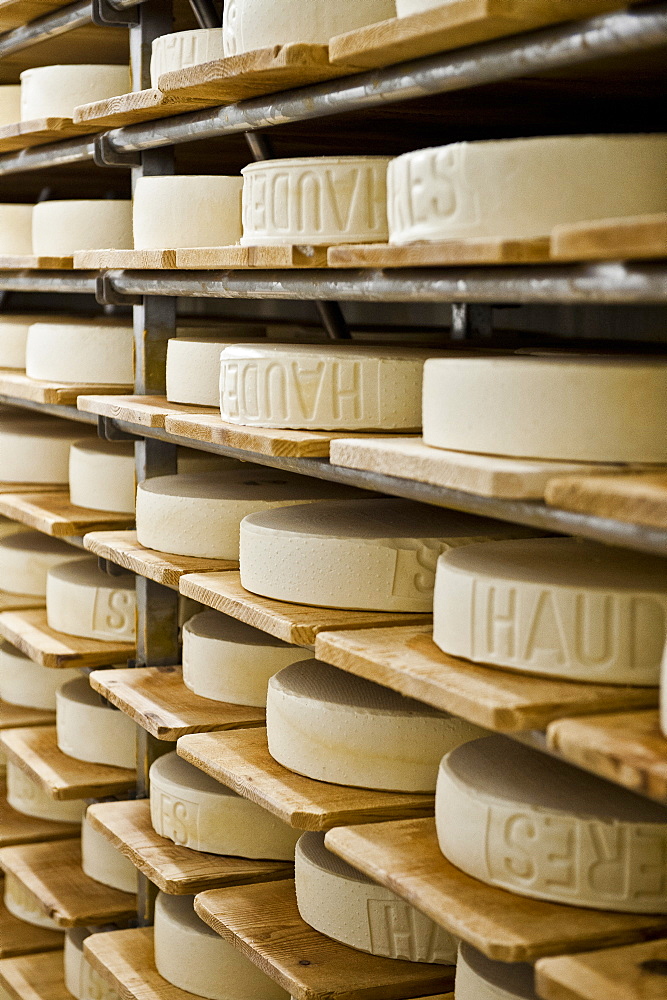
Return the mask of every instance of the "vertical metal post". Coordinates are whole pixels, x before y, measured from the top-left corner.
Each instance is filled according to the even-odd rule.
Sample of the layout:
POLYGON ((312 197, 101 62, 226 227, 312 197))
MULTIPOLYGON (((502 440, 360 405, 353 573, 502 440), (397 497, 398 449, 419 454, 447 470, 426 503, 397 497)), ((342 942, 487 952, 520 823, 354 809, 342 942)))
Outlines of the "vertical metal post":
POLYGON ((454 303, 452 307, 452 318, 451 337, 452 341, 485 340, 489 339, 493 336, 492 305, 482 304, 454 303))

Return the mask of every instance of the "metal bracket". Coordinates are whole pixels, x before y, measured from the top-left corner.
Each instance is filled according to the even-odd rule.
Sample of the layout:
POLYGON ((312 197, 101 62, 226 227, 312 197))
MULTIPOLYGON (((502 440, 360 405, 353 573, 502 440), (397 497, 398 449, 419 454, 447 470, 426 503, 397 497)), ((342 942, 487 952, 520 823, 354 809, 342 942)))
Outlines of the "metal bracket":
POLYGON ((112 5, 111 0, 92 0, 92 20, 94 24, 102 27, 109 26, 137 26, 140 22, 140 13, 137 7, 133 7, 125 9, 119 9, 112 5))
POLYGON ((114 285, 109 272, 105 272, 97 277, 95 294, 96 300, 99 304, 104 306, 108 305, 117 306, 123 305, 134 306, 142 304, 142 296, 126 295, 117 291, 114 285))
POLYGON ((492 338, 493 333, 492 312, 493 306, 484 304, 453 303, 452 308, 452 316, 451 339, 455 341, 464 341, 486 339, 492 338))
POLYGON ((98 415, 98 436, 103 440, 111 442, 131 442, 141 440, 139 436, 123 431, 116 426, 114 419, 108 416, 98 415))
POLYGON ((201 29, 215 29, 221 26, 222 20, 212 0, 190 0, 190 5, 201 29))
POLYGON ((117 167, 122 166, 133 167, 142 166, 141 153, 137 152, 123 152, 116 149, 109 139, 108 133, 101 133, 94 136, 94 146, 93 159, 95 164, 99 167, 117 167))

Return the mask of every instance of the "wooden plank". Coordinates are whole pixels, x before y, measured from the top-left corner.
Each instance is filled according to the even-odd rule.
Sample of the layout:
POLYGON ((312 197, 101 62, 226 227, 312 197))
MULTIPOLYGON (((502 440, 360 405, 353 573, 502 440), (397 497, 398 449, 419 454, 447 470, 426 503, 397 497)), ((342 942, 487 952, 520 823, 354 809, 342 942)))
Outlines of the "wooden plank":
POLYGON ((43 607, 45 602, 45 598, 28 595, 12 594, 5 591, 0 591, 0 612, 6 611, 27 609, 43 607))
POLYGON ((56 257, 50 256, 20 255, 0 255, 0 270, 72 270, 74 267, 74 260, 73 256, 56 257))
POLYGON ((84 270, 113 269, 176 269, 176 252, 172 250, 157 250, 101 249, 95 250, 80 251, 74 254, 74 268, 84 270))
POLYGON ((8 757, 31 778, 36 781, 48 795, 57 800, 73 800, 89 798, 101 798, 126 792, 135 787, 136 773, 129 769, 80 761, 63 753, 57 746, 55 726, 31 728, 17 728, 4 732, 0 738, 0 744, 8 757))
POLYGON ((6 799, 6 786, 4 780, 0 784, 0 847, 31 843, 43 842, 70 838, 80 833, 80 825, 71 823, 46 820, 25 815, 14 810, 8 803, 6 799))
POLYGON ((301 918, 297 907, 295 887, 292 879, 279 882, 211 890, 198 895, 195 900, 195 910, 203 920, 282 987, 296 1000, 337 1000, 375 1000, 379 998, 408 998, 439 990, 450 990, 454 980, 454 967, 379 957, 361 952, 333 940, 313 929, 301 918))
POLYGON ((12 705, 6 702, 0 701, 0 731, 12 729, 19 727, 36 727, 49 726, 55 722, 55 712, 47 710, 26 708, 12 705))
POLYGON ((557 260, 609 260, 662 258, 667 257, 667 212, 648 215, 610 219, 557 226, 551 234, 551 258, 557 260))
POLYGON ((44 16, 69 4, 69 0, 0 0, 0 31, 4 32, 20 26, 38 18, 44 16))
POLYGON ((183 575, 195 572, 204 573, 215 571, 220 572, 238 569, 238 561, 181 556, 160 552, 146 548, 139 543, 135 531, 91 532, 84 536, 83 544, 87 550, 139 575, 155 581, 173 589, 178 589, 180 579, 183 575))
POLYGON ((71 1000, 71 995, 65 987, 63 957, 61 952, 54 951, 45 953, 0 960, 0 985, 10 1000, 71 1000))
POLYGON ((77 405, 79 410, 138 425, 143 427, 164 429, 167 416, 182 414, 194 414, 199 415, 218 412, 217 409, 170 403, 162 396, 125 396, 87 395, 78 398, 77 405))
POLYGON ((181 269, 234 269, 257 268, 273 269, 288 268, 320 268, 327 267, 327 246, 289 245, 231 246, 212 248, 185 248, 176 250, 176 266, 181 269))
POLYGON ((40 905, 46 915, 50 916, 60 928, 100 925, 130 919, 136 915, 136 896, 104 885, 85 875, 81 867, 81 839, 77 838, 53 843, 8 847, 0 849, 0 865, 5 872, 13 875, 40 905))
POLYGON ((463 939, 494 960, 510 962, 530 962, 544 956, 583 951, 664 936, 667 930, 667 915, 651 916, 599 911, 541 901, 520 896, 473 879, 447 861, 440 852, 433 818, 360 826, 341 827, 327 834, 326 842, 329 849, 418 908, 457 937, 463 939))
POLYGON ((341 824, 358 823, 374 823, 388 819, 429 816, 434 811, 434 797, 426 794, 385 792, 343 786, 313 780, 288 770, 269 755, 265 729, 252 729, 184 736, 178 743, 177 752, 188 762, 267 810, 297 830, 324 831, 341 824))
POLYGON ((82 123, 75 123, 72 118, 50 117, 18 122, 0 127, 0 154, 51 143, 92 133, 100 129, 90 122, 82 123))
POLYGON ((512 264, 544 263, 550 261, 550 239, 546 236, 541 238, 519 239, 483 238, 456 239, 433 242, 419 242, 406 245, 374 244, 356 244, 332 246, 328 252, 328 266, 339 268, 388 268, 512 264))
POLYGON ((87 821, 102 834, 149 879, 162 891, 174 895, 191 895, 211 888, 291 878, 293 874, 293 865, 287 862, 267 861, 213 855, 177 845, 155 833, 150 820, 150 803, 146 800, 102 803, 90 806, 87 812, 87 821))
POLYGON ((49 951, 57 950, 62 951, 63 945, 63 937, 62 933, 29 924, 13 916, 6 908, 0 897, 0 959, 29 954, 42 954, 49 951))
POLYGON ((539 996, 547 1000, 651 1000, 664 1000, 667 993, 667 940, 654 941, 576 955, 541 959, 536 966, 536 986, 539 996))
POLYGON ((0 395, 10 396, 27 401, 55 405, 76 405, 79 396, 97 392, 107 395, 122 394, 132 390, 130 386, 67 384, 30 379, 23 373, 5 369, 0 371, 0 395))
POLYGON ((59 492, 66 492, 69 487, 65 484, 49 484, 29 483, 3 482, 0 482, 0 494, 9 493, 26 493, 59 492))
POLYGON ((195 101, 190 102, 171 99, 156 88, 148 89, 129 93, 86 104, 75 108, 74 121, 81 124, 88 123, 96 129, 111 129, 171 116, 209 106, 195 101))
POLYGON ((242 587, 239 572, 203 573, 182 576, 180 583, 181 593, 199 602, 247 623, 289 643, 297 645, 312 645, 318 633, 325 630, 348 629, 369 629, 388 625, 407 624, 430 622, 431 616, 420 613, 382 613, 318 608, 302 605, 285 603, 253 595, 242 587))
POLYGON ((51 668, 95 667, 115 664, 127 661, 136 651, 134 643, 113 642, 76 637, 55 631, 48 626, 45 608, 0 612, 0 635, 40 665, 51 668))
POLYGON ((378 683, 497 732, 514 732, 543 727, 557 718, 636 708, 655 707, 658 697, 658 689, 581 683, 550 678, 544 678, 469 662, 445 654, 434 644, 430 626, 338 632, 327 631, 316 638, 316 658, 356 675, 378 683))
POLYGON ((82 508, 72 504, 68 492, 59 491, 37 494, 0 494, 0 514, 26 525, 52 537, 61 538, 80 536, 90 531, 110 530, 131 527, 134 522, 134 516, 130 515, 82 508))
POLYGON ((551 505, 566 510, 658 529, 667 529, 667 472, 657 472, 650 474, 616 475, 585 478, 574 476, 553 479, 547 486, 545 493, 546 502, 551 505))
POLYGON ((367 68, 380 67, 532 30, 545 25, 599 14, 625 6, 620 0, 559 0, 558 5, 546 0, 530 0, 519 3, 514 0, 450 0, 442 5, 417 14, 376 23, 335 37, 329 41, 331 63, 367 68))

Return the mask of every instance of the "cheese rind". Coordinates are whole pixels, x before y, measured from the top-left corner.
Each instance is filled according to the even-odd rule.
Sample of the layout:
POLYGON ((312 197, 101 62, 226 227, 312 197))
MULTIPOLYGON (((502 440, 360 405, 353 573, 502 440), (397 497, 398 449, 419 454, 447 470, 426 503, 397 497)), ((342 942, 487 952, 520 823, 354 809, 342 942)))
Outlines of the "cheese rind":
POLYGON ((377 156, 347 156, 343 157, 311 157, 269 160, 250 164, 243 169, 243 234, 241 244, 247 246, 293 244, 325 245, 345 243, 384 242, 388 235, 386 200, 386 175, 390 158, 377 156))
POLYGON ((73 823, 81 823, 85 810, 85 803, 80 800, 62 801, 53 799, 38 783, 25 773, 10 759, 7 763, 7 802, 13 809, 22 814, 54 822, 73 823))
POLYGON ((239 795, 180 758, 175 752, 159 758, 152 766, 150 772, 151 789, 150 794, 151 822, 156 833, 180 846, 217 855, 290 861, 293 857, 299 833, 258 805, 239 795))
POLYGON ((31 326, 28 334, 26 352, 26 374, 33 379, 66 383, 79 383, 97 385, 134 385, 134 334, 131 325, 112 325, 71 321, 73 322, 39 323, 31 326))
POLYGON ((136 606, 135 577, 129 574, 112 578, 99 569, 95 560, 85 558, 68 562, 49 572, 46 586, 47 620, 50 628, 74 636, 111 641, 132 641, 136 635, 136 606))
POLYGON ((427 10, 443 6, 446 0, 396 0, 396 12, 398 17, 404 17, 427 10))
POLYGON ((526 963, 509 963, 493 961, 464 942, 460 945, 456 967, 456 1000, 538 1000, 534 987, 534 967, 526 963))
POLYGON ((62 930, 53 919, 46 915, 36 899, 13 874, 5 872, 4 903, 7 910, 18 919, 35 926, 57 931, 62 930))
MULTIPOLYGON (((60 565, 73 560, 73 551, 67 544, 36 531, 28 529, 0 538, 0 576, 4 591, 37 597, 45 597, 47 590, 47 580, 49 571, 60 565)), ((86 557, 81 555, 78 561, 86 557)))
POLYGON ((134 245, 136 250, 179 248, 214 247, 238 244, 242 235, 241 204, 242 178, 229 176, 178 176, 141 177, 135 185, 133 219, 134 245))
POLYGON ((236 339, 230 330, 230 338, 199 338, 181 336, 168 340, 166 377, 167 399, 171 402, 207 406, 218 407, 220 402, 220 356, 223 349, 235 339, 253 340, 252 328, 239 327, 239 334, 236 339))
POLYGON ((549 355, 538 357, 517 357, 428 360, 424 369, 423 432, 425 444, 439 448, 478 453, 570 461, 667 463, 667 436, 664 432, 664 407, 667 396, 667 364, 664 360, 614 357, 549 355), (528 414, 525 401, 531 401, 528 414))
POLYGON ((156 903, 154 935, 155 963, 158 973, 173 986, 209 1000, 255 1000, 260 997, 264 1000, 285 1000, 289 995, 262 972, 233 946, 205 924, 195 913, 192 896, 169 896, 159 892, 156 903))
POLYGON ((160 36, 153 41, 150 67, 151 87, 158 89, 160 77, 166 73, 178 71, 196 65, 223 58, 223 37, 219 28, 212 29, 196 29, 177 32, 160 36))
POLYGON ((94 430, 70 421, 33 415, 19 416, 13 411, 2 409, 0 413, 0 475, 3 482, 58 484, 68 484, 69 449, 72 443, 85 437, 96 438, 94 430))
POLYGON ((439 762, 442 754, 468 740, 475 739, 486 731, 463 720, 374 683, 344 672, 317 660, 297 663, 280 671, 269 682, 267 705, 267 736, 270 755, 288 769, 314 779, 348 786, 407 792, 431 792, 435 789, 439 762))
POLYGON ((137 893, 138 876, 137 870, 133 863, 111 844, 107 838, 93 827, 88 819, 84 818, 82 826, 82 868, 85 874, 96 881, 124 892, 137 893))
POLYGON ((516 239, 548 236, 556 225, 582 221, 663 212, 667 209, 664 177, 667 170, 667 135, 599 135, 557 136, 464 142, 406 153, 391 161, 388 174, 388 206, 390 242, 395 244, 479 237, 516 239))
POLYGON ((518 894, 549 901, 604 910, 641 913, 664 913, 667 906, 665 863, 667 856, 667 808, 510 739, 495 735, 456 748, 443 759, 439 773, 436 798, 436 826, 441 851, 451 863, 476 879, 518 894))
POLYGON ((78 106, 107 99, 127 92, 130 88, 130 74, 127 66, 111 65, 47 65, 25 70, 20 74, 21 86, 20 101, 22 121, 46 118, 73 118, 75 110, 78 106))
POLYGON ((132 224, 132 202, 128 200, 110 200, 86 200, 44 201, 34 207, 32 219, 32 253, 38 256, 69 256, 78 251, 105 249, 133 249, 132 224))
POLYGON ((0 204, 0 255, 29 255, 33 253, 32 231, 34 206, 22 204, 0 204))
POLYGON ((56 711, 56 691, 63 682, 79 677, 77 669, 54 670, 44 667, 30 659, 13 646, 3 641, 0 645, 0 700, 9 704, 30 708, 56 711))
POLYGON ((27 314, 23 315, 16 314, 0 317, 0 368, 19 369, 25 369, 26 363, 26 347, 29 327, 34 323, 43 320, 44 316, 27 314))
POLYGON ((64 946, 64 980, 66 988, 77 1000, 120 1000, 119 995, 100 975, 90 964, 84 955, 83 944, 86 937, 90 936, 90 932, 83 928, 74 928, 67 931, 64 946))
POLYGON ((330 852, 325 846, 324 834, 308 832, 301 836, 296 847, 295 870, 297 904, 301 918, 317 931, 355 949, 381 957, 414 962, 452 965, 456 963, 457 944, 450 934, 389 889, 378 884, 330 852))
POLYGON ((100 696, 91 688, 87 676, 62 685, 57 694, 56 724, 58 748, 64 753, 79 760, 131 769, 136 767, 136 724, 129 716, 105 704, 100 696))
POLYGON ((133 514, 135 507, 135 460, 133 443, 116 443, 84 439, 74 443, 70 448, 69 465, 70 502, 76 506, 88 509, 133 514))
POLYGON ((12 125, 18 123, 21 119, 21 89, 20 85, 4 85, 0 87, 0 126, 12 125))

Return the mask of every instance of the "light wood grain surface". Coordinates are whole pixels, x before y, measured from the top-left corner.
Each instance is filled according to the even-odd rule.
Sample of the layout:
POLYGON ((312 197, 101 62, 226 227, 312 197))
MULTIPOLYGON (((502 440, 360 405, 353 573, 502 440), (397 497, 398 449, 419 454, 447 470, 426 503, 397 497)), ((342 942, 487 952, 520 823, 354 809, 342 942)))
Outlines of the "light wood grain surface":
POLYGON ((84 536, 84 547, 89 551, 139 575, 155 581, 173 589, 178 589, 180 577, 186 574, 196 572, 202 573, 238 569, 238 561, 218 559, 208 559, 174 555, 146 548, 138 542, 136 531, 90 532, 84 536))
POLYGON ((0 731, 12 729, 18 727, 37 727, 49 725, 55 722, 55 712, 47 710, 26 708, 0 701, 0 731))
POLYGON ((29 843, 38 843, 75 837, 80 831, 80 825, 71 823, 51 821, 25 815, 13 809, 6 800, 6 787, 3 780, 0 784, 0 847, 11 846, 29 843))
POLYGON ((57 256, 15 255, 0 255, 0 270, 72 270, 74 266, 73 256, 57 256))
POLYGON ((173 986, 160 976, 155 967, 153 927, 92 934, 84 941, 84 955, 109 986, 117 992, 123 1000, 192 1000, 193 994, 173 986))
POLYGON ((548 504, 570 511, 663 530, 667 529, 667 472, 661 471, 653 473, 636 473, 625 475, 580 477, 576 475, 553 479, 546 488, 545 497, 548 504))
POLYGON ((0 612, 12 610, 19 610, 44 607, 46 598, 27 595, 12 594, 5 591, 0 591, 0 612))
POLYGON ((338 268, 388 268, 542 263, 550 260, 550 239, 546 236, 541 238, 524 239, 476 238, 414 243, 403 245, 377 244, 349 244, 330 247, 328 253, 328 266, 338 268))
POLYGON ((7 31, 36 19, 68 5, 68 0, 0 0, 0 31, 7 31))
POLYGON ((105 666, 125 662, 135 654, 135 643, 112 642, 78 637, 55 631, 48 626, 46 609, 29 609, 20 611, 9 611, 0 613, 0 635, 34 661, 45 667, 56 669, 65 668, 105 666))
POLYGON ((58 491, 57 492, 0 494, 0 514, 50 536, 58 538, 80 536, 90 531, 98 531, 128 528, 134 525, 134 515, 105 512, 78 507, 71 503, 69 493, 58 491))
POLYGON ((54 117, 50 117, 18 122, 0 127, 0 154, 51 143, 92 133, 99 130, 93 123, 75 123, 72 118, 54 117))
POLYGON ((63 944, 63 933, 31 925, 13 916, 6 908, 0 897, 0 959, 31 954, 40 954, 51 951, 58 950, 62 952, 63 944))
POLYGON ((77 405, 79 410, 134 424, 143 427, 163 429, 167 415, 216 413, 216 409, 171 403, 164 396, 102 395, 86 395, 78 397, 77 405))
POLYGON ((0 960, 0 985, 11 1000, 71 1000, 71 995, 65 986, 63 956, 61 952, 54 951, 45 953, 0 960))
POLYGON ((93 250, 79 251, 74 254, 74 268, 84 270, 125 269, 174 269, 176 265, 176 255, 174 250, 140 250, 118 249, 93 250))
POLYGON ((577 955, 543 959, 538 962, 536 968, 536 985, 540 996, 547 1000, 663 1000, 667 994, 667 939, 649 942, 577 955))
POLYGON ((557 260, 606 260, 662 258, 667 256, 667 212, 649 215, 584 222, 556 227, 551 236, 551 257, 557 260))
POLYGON ((106 395, 124 394, 131 390, 131 386, 106 386, 82 384, 68 384, 32 379, 24 374, 11 370, 0 370, 0 395, 9 396, 27 401, 55 405, 76 405, 78 397, 82 395, 88 395, 94 392, 106 395))

